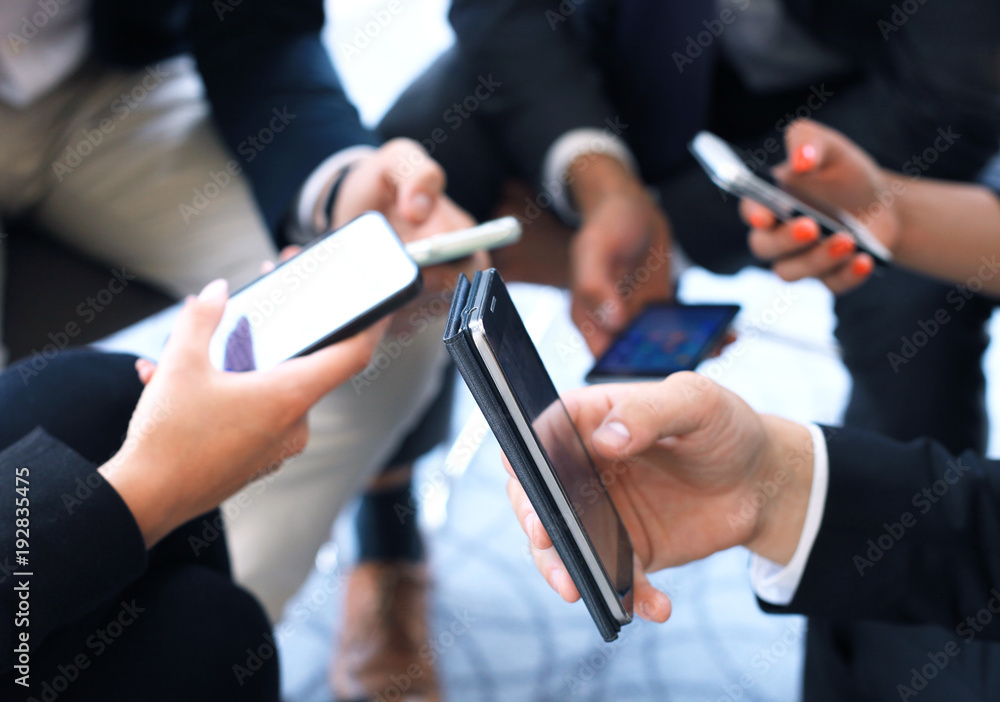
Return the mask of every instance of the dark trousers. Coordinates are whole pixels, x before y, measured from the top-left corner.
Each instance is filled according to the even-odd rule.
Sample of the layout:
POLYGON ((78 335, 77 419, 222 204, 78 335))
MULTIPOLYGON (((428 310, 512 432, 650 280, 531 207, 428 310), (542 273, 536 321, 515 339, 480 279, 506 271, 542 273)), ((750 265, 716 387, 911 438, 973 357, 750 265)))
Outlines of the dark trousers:
MULTIPOLYGON (((231 578, 221 516, 216 510, 175 530, 151 550, 149 566, 144 575, 96 609, 51 634, 32 655, 32 681, 54 683, 58 702, 128 700, 155 702, 239 700, 272 702, 279 699, 277 654, 266 615, 253 596, 233 583, 231 578), (134 601, 145 610, 109 644, 93 636, 118 615, 123 603, 134 601), (88 653, 89 667, 75 673, 68 667, 80 653, 88 653), (237 665, 250 672, 238 680, 237 665), (74 677, 64 691, 60 678, 74 677)), ((27 384, 20 381, 16 365, 5 371, 0 380, 0 451, 39 427, 97 466, 103 464, 120 448, 141 389, 131 356, 79 350, 63 352, 27 384)), ((21 690, 9 680, 4 680, 3 690, 21 690)), ((34 686, 31 694, 41 700, 42 690, 34 686)), ((46 476, 32 473, 32 481, 44 480, 46 476)))
MULTIPOLYGON (((837 336, 854 383, 844 422, 902 440, 924 436, 935 437, 955 453, 970 449, 986 450, 985 382, 980 361, 988 342, 984 328, 993 306, 981 298, 967 298, 958 288, 892 268, 836 301, 837 336), (935 327, 932 322, 942 309, 948 321, 935 327)), ((423 142, 448 173, 449 194, 478 218, 488 217, 496 206, 503 181, 519 176, 510 165, 492 132, 498 126, 473 114, 441 144, 428 137, 442 125, 442 112, 469 92, 475 77, 491 67, 476 66, 453 50, 446 53, 404 93, 379 126, 384 137, 406 136, 423 142)), ((883 700, 882 692, 909 680, 909 668, 927 663, 925 652, 938 651, 954 634, 947 631, 813 620, 808 636, 805 700, 883 700)), ((746 247, 746 227, 739 222, 733 197, 725 201, 692 159, 653 182, 672 222, 675 237, 696 263, 717 272, 733 272, 751 263, 746 247)), ((768 138, 782 141, 774 123, 803 102, 803 90, 757 98, 741 91, 731 70, 720 64, 715 74, 716 90, 706 127, 747 148, 768 138)), ((920 695, 921 701, 980 699, 1000 670, 1000 650, 995 644, 971 644, 975 652, 927 687, 920 695)), ((848 74, 826 84, 835 94, 854 79, 848 74)), ((641 162, 644 151, 633 148, 641 162)))

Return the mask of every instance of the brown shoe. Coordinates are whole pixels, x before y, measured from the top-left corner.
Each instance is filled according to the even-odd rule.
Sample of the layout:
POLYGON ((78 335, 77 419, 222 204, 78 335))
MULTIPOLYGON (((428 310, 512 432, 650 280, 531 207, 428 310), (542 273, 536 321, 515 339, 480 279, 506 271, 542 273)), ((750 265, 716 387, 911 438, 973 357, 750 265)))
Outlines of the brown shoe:
POLYGON ((331 686, 336 700, 349 701, 440 702, 441 698, 435 670, 428 656, 427 598, 428 580, 425 564, 405 562, 364 562, 356 565, 349 577, 344 605, 345 613, 339 647, 332 662, 331 686))

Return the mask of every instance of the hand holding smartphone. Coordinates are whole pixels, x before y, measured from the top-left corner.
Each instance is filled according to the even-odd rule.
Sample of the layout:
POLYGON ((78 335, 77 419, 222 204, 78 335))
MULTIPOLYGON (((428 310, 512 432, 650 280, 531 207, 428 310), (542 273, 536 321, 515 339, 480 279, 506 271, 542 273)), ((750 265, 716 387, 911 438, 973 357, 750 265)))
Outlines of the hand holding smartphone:
POLYGON ((223 317, 210 343, 209 352, 213 365, 223 370, 240 371, 266 369, 290 358, 306 354, 349 337, 406 304, 418 294, 422 285, 419 269, 386 219, 380 214, 371 211, 313 242, 296 255, 234 293, 228 301, 223 317))
POLYGON ((551 380, 497 271, 493 268, 476 274, 471 284, 462 276, 454 294, 444 341, 503 450, 605 640, 614 641, 621 627, 632 620, 633 582, 633 552, 629 536, 607 492, 593 489, 601 480, 583 442, 551 380))
POLYGON ((802 216, 808 217, 819 223, 821 236, 828 236, 836 232, 845 232, 853 238, 858 249, 871 255, 877 264, 885 266, 892 260, 892 253, 875 235, 856 218, 839 208, 806 195, 783 183, 778 182, 767 172, 759 174, 753 172, 726 141, 709 132, 703 130, 689 143, 689 150, 715 184, 721 189, 737 197, 751 199, 767 207, 783 222, 802 216))

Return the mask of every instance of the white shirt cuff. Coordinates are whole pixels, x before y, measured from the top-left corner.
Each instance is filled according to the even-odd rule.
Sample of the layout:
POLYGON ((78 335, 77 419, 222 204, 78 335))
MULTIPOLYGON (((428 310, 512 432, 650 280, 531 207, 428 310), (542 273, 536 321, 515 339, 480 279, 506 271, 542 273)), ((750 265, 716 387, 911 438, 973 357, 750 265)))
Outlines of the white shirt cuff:
POLYGON ((750 567, 751 583, 754 591, 759 598, 773 605, 786 606, 793 600, 804 571, 822 521, 829 482, 829 471, 828 454, 824 435, 818 426, 809 423, 808 428, 812 436, 814 462, 812 484, 804 524, 797 547, 789 563, 784 567, 756 554, 751 555, 750 567))
POLYGON ((317 166, 306 180, 298 194, 294 210, 295 215, 289 226, 287 234, 290 241, 300 244, 305 244, 329 230, 331 226, 330 212, 326 211, 326 204, 332 189, 341 171, 355 162, 375 151, 374 147, 366 145, 359 145, 344 149, 332 155, 317 166))
POLYGON ((614 157, 633 173, 638 173, 636 160, 625 142, 607 130, 592 128, 580 128, 569 131, 557 139, 549 149, 544 160, 542 173, 543 181, 542 186, 552 197, 555 212, 565 221, 574 224, 579 223, 579 214, 572 204, 569 196, 566 179, 567 171, 574 160, 585 154, 603 154, 614 157))

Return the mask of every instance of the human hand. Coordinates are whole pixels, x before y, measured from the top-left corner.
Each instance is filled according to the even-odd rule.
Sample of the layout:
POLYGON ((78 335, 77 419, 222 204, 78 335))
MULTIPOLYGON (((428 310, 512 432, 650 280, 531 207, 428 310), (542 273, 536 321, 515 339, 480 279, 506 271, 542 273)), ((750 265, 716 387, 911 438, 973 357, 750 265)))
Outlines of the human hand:
MULTIPOLYGON (((794 553, 803 526, 812 478, 812 441, 808 429, 794 422, 758 414, 737 396, 696 373, 677 373, 658 383, 591 386, 562 396, 564 403, 631 538, 636 560, 634 599, 636 614, 651 621, 665 621, 670 612, 669 599, 650 585, 645 573, 693 561, 740 544, 777 563, 786 564, 794 553), (774 483, 776 491, 761 488, 774 483)), ((535 565, 554 589, 569 602, 580 596, 528 499, 505 460, 509 474, 508 495, 524 531, 528 534, 535 565)))
MULTIPOLYGON (((775 176, 792 187, 853 215, 892 250, 901 234, 900 218, 891 204, 897 199, 899 185, 896 178, 884 172, 867 153, 839 132, 809 120, 798 120, 789 127, 785 136, 789 160, 774 169, 775 176)), ((819 278, 836 295, 862 284, 874 269, 874 262, 870 254, 857 252, 853 238, 845 232, 838 232, 821 242, 819 224, 804 216, 788 222, 780 222, 767 208, 749 199, 740 202, 741 216, 752 227, 748 241, 751 251, 760 259, 773 262, 773 271, 785 281, 794 281, 809 277, 819 278)))
MULTIPOLYGON (((416 141, 395 138, 370 155, 356 162, 341 185, 333 211, 333 226, 338 227, 367 211, 378 211, 384 215, 405 243, 475 225, 474 220, 445 194, 446 177, 443 170, 416 141)), ((484 252, 478 252, 472 256, 453 262, 422 269, 425 298, 454 288, 459 274, 472 275, 475 271, 489 267, 489 256, 484 252)))
POLYGON ((648 303, 671 298, 670 257, 671 234, 666 216, 649 195, 641 182, 615 158, 604 155, 587 154, 576 159, 570 168, 573 193, 582 215, 582 225, 572 242, 570 252, 570 286, 572 294, 571 317, 584 334, 588 346, 595 355, 603 353, 613 340, 648 303))
POLYGON ((211 366, 207 346, 222 317, 228 295, 224 280, 209 284, 198 297, 187 299, 158 365, 143 360, 136 364, 146 386, 131 419, 125 442, 119 452, 99 469, 131 509, 149 547, 179 525, 215 507, 260 474, 278 469, 283 461, 304 449, 308 436, 306 413, 325 394, 365 367, 388 322, 383 322, 352 338, 303 357, 292 359, 265 371, 226 373, 211 366))

